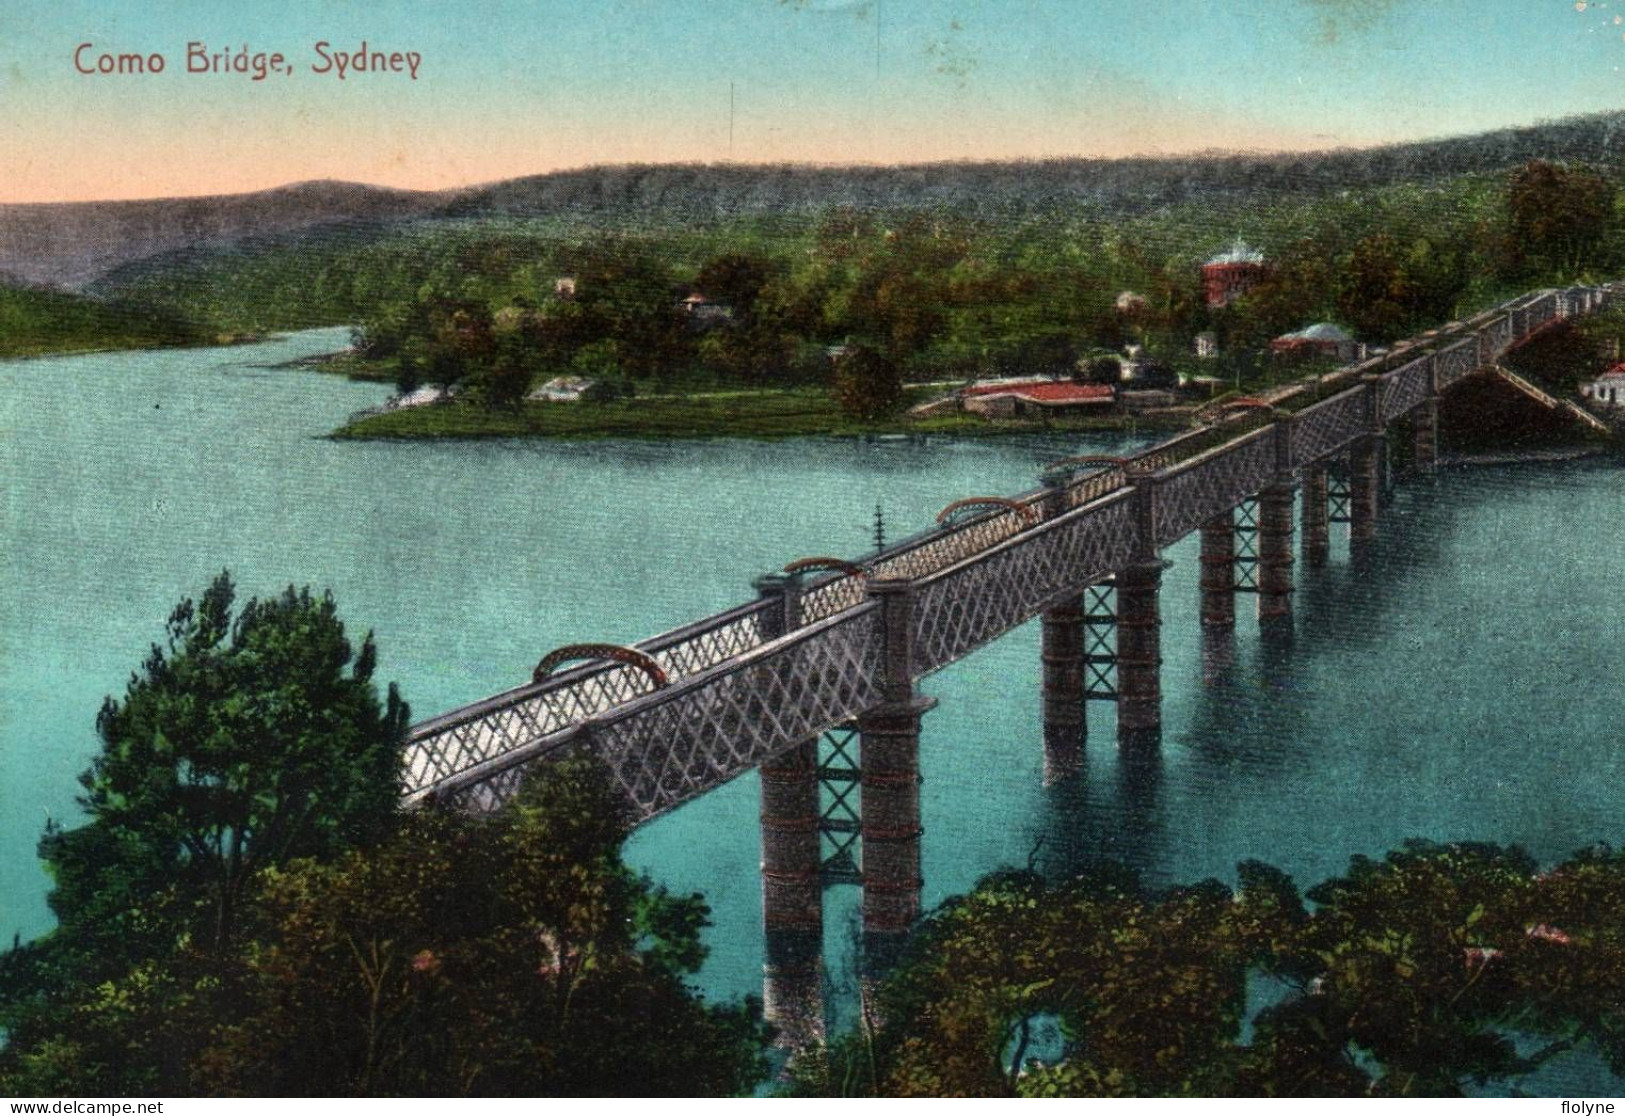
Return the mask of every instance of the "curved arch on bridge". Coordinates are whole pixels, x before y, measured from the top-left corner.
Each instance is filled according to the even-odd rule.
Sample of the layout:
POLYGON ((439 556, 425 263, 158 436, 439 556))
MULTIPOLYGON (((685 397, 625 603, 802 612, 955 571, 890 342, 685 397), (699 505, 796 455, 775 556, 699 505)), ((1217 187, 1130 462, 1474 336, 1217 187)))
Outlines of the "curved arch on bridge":
POLYGON ((826 556, 814 556, 796 560, 783 567, 784 574, 796 574, 812 572, 840 572, 853 577, 866 578, 870 576, 870 571, 860 565, 838 558, 826 556))
POLYGON ((665 688, 669 683, 669 678, 658 662, 645 653, 625 646, 603 643, 578 643, 564 646, 550 652, 539 661, 533 673, 533 682, 540 682, 546 679, 557 666, 567 662, 583 660, 607 660, 639 668, 649 677, 657 689, 665 688))
POLYGON ((936 522, 940 525, 945 525, 965 513, 975 514, 996 508, 1016 512, 1027 522, 1033 522, 1036 518, 1036 510, 1012 498, 992 496, 975 496, 955 501, 946 506, 936 517, 936 522))

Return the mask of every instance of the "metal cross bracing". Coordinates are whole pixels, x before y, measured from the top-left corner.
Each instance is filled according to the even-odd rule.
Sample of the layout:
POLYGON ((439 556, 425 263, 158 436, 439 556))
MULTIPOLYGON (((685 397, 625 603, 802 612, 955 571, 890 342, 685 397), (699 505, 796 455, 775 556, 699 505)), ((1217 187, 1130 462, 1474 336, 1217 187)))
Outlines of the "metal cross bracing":
MULTIPOLYGON (((617 663, 580 665, 417 725, 408 736, 401 787, 407 805, 433 797, 478 810, 496 809, 511 797, 532 765, 579 746, 603 756, 639 822, 655 816, 745 771, 778 750, 819 735, 876 706, 882 636, 868 582, 878 579, 911 583, 912 674, 917 677, 941 668, 1129 563, 1143 548, 1165 546, 1264 487, 1280 470, 1324 461, 1428 393, 1476 372, 1549 322, 1605 307, 1625 285, 1534 293, 1396 346, 1394 351, 1269 395, 1272 409, 1227 416, 1152 447, 1127 461, 1019 495, 993 510, 948 522, 857 561, 861 573, 833 573, 808 582, 786 628, 784 602, 757 600, 634 645, 659 671, 617 663)), ((1335 461, 1328 490, 1333 522, 1348 522, 1348 472, 1335 461)), ((1099 696, 1116 687, 1097 678, 1099 696)))
POLYGON ((824 886, 861 883, 861 735, 855 724, 845 723, 820 735, 818 773, 821 798, 821 807, 818 825, 820 837, 820 879, 824 886))
POLYGON ((1109 579, 1088 586, 1085 591, 1083 623, 1084 701, 1116 701, 1118 696, 1116 681, 1117 655, 1117 620, 1115 582, 1109 579))
POLYGON ((1234 572, 1234 591, 1242 593, 1259 593, 1258 571, 1259 561, 1258 536, 1259 527, 1258 516, 1259 503, 1257 497, 1249 497, 1236 506, 1233 512, 1234 554, 1232 561, 1234 572))
POLYGON ((1327 479, 1328 523, 1347 524, 1351 522, 1351 502, 1352 496, 1350 468, 1346 457, 1339 456, 1327 462, 1327 479))

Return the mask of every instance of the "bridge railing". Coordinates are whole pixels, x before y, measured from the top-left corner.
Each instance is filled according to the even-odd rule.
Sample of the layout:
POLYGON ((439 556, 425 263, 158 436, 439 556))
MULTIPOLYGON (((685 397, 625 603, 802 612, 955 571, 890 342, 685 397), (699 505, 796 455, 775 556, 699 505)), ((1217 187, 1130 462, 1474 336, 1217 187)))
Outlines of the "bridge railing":
POLYGON ((1441 389, 1454 383, 1476 371, 1479 366, 1479 356, 1476 338, 1467 338, 1439 351, 1436 355, 1438 382, 1441 389))
MULTIPOLYGON (((1007 507, 918 533, 865 560, 871 577, 914 581, 917 665, 922 673, 940 668, 1066 595, 1124 565, 1137 550, 1140 518, 1131 512, 1130 472, 1149 475, 1155 542, 1168 544, 1265 486, 1282 465, 1295 468, 1324 457, 1421 402, 1434 387, 1442 389, 1497 359, 1510 347, 1551 321, 1599 309, 1625 291, 1624 283, 1533 293, 1402 343, 1393 350, 1276 395, 1275 408, 1244 412, 1153 445, 1124 467, 1101 468, 1055 487, 1029 490, 1007 507), (1380 374, 1375 394, 1362 380, 1380 374)), ((579 667, 416 725, 408 737, 402 788, 408 804, 430 793, 459 794, 487 807, 511 794, 525 759, 589 734, 619 773, 623 788, 647 817, 695 793, 695 779, 717 779, 817 731, 751 697, 745 675, 790 704, 807 703, 813 719, 832 724, 853 714, 873 681, 855 664, 873 653, 860 626, 875 623, 865 578, 836 574, 811 582, 801 595, 801 626, 774 640, 780 625, 767 619, 778 601, 753 601, 634 645, 660 663, 672 682, 662 690, 637 667, 597 664, 579 667), (792 662, 813 673, 794 683, 778 667, 792 662), (755 731, 742 726, 755 716, 780 727, 755 731), (682 751, 695 739, 724 752, 682 751), (741 733, 745 743, 729 752, 724 736, 741 733), (814 692, 827 683, 837 691, 827 701, 814 692), (670 748, 658 743, 659 732, 676 733, 670 748)))
POLYGON ((1430 355, 1418 358, 1382 376, 1379 382, 1379 412, 1384 423, 1409 412, 1426 400, 1433 393, 1434 357, 1430 355))
MULTIPOLYGON (((861 561, 872 578, 918 580, 960 562, 1041 523, 1050 512, 1048 488, 1035 488, 1012 498, 1016 506, 973 516, 954 524, 932 528, 904 539, 861 561)), ((847 574, 835 574, 811 583, 801 597, 802 622, 819 621, 865 600, 865 578, 847 574)), ((1121 467, 1103 467, 1062 484, 1064 507, 1081 507, 1125 486, 1125 473, 1121 467)))

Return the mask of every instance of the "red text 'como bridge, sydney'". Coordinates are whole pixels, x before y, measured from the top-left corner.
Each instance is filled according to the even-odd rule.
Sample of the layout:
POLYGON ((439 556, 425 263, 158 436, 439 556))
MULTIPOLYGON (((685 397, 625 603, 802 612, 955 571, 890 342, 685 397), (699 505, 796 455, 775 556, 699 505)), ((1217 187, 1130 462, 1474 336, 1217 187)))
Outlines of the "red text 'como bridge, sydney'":
POLYGON ((1231 409, 1214 421, 1127 458, 1076 458, 1053 465, 1038 488, 1018 495, 957 500, 931 529, 856 561, 804 559, 758 581, 756 600, 629 647, 575 644, 544 657, 532 683, 417 725, 409 735, 403 778, 406 804, 435 801, 478 812, 495 811, 515 794, 531 766, 581 748, 599 756, 640 824, 755 768, 760 769, 763 908, 768 936, 766 996, 768 1016, 792 1033, 815 1019, 824 885, 840 881, 861 885, 865 951, 884 958, 921 913, 919 745, 921 717, 932 705, 917 682, 1037 616, 1042 618, 1042 699, 1046 742, 1057 755, 1082 745, 1088 700, 1114 700, 1121 747, 1155 746, 1161 723, 1159 600, 1163 548, 1199 530, 1203 625, 1233 625, 1236 592, 1253 593, 1262 623, 1290 621, 1294 583, 1296 502, 1300 488, 1303 559, 1310 568, 1326 562, 1330 522, 1345 521, 1356 551, 1376 537, 1390 428, 1407 440, 1415 472, 1433 471, 1440 392, 1468 376, 1494 373, 1501 356, 1551 325, 1596 311, 1625 289, 1619 284, 1537 292, 1396 346, 1391 352, 1231 409))

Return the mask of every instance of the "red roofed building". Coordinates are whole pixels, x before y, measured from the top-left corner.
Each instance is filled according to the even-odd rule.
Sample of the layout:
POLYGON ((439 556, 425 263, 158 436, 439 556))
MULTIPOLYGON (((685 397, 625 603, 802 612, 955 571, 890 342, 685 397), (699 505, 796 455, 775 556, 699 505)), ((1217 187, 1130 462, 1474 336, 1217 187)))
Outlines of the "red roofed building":
POLYGON ((1066 410, 1110 407, 1114 401, 1114 391, 1111 385, 1048 380, 1015 380, 973 384, 957 394, 964 411, 991 417, 1014 417, 1055 413, 1066 410))
POLYGON ((1225 306, 1239 298, 1268 275, 1268 265, 1263 254, 1250 248, 1239 239, 1231 249, 1207 261, 1201 269, 1206 304, 1213 307, 1225 306))
POLYGON ((1617 407, 1625 407, 1625 364, 1618 364, 1591 382, 1581 384, 1579 389, 1582 396, 1604 406, 1617 407))

